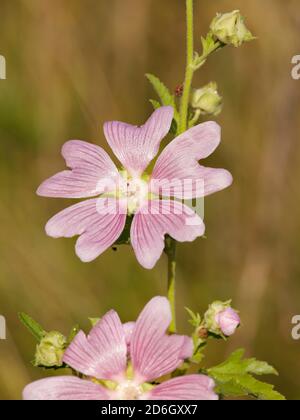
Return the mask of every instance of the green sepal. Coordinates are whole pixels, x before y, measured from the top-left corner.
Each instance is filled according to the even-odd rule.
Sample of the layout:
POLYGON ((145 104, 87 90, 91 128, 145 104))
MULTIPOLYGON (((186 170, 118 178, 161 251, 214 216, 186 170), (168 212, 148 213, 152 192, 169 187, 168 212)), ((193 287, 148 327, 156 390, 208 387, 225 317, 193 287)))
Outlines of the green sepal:
POLYGON ((187 311, 191 318, 189 321, 190 324, 196 328, 200 326, 201 322, 201 317, 199 313, 195 313, 190 309, 186 307, 185 308, 186 312, 187 311))
POLYGON ((68 336, 67 341, 69 343, 71 343, 76 336, 80 330, 80 326, 79 325, 75 325, 71 330, 68 336))
POLYGON ((23 324, 35 338, 39 343, 46 334, 46 332, 43 328, 38 322, 34 320, 28 315, 26 313, 20 312, 18 316, 20 320, 23 324))

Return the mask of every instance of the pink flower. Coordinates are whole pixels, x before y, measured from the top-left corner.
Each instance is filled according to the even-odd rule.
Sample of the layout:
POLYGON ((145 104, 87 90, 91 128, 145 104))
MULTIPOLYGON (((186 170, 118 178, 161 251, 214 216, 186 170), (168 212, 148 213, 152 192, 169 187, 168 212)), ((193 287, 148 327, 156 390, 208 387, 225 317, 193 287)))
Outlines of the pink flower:
POLYGON ((185 359, 191 357, 193 352, 192 340, 188 336, 170 335, 165 334, 171 321, 171 314, 170 305, 167 299, 162 297, 156 297, 147 304, 135 324, 124 328, 116 312, 111 311, 103 317, 87 337, 81 330, 64 353, 64 362, 78 372, 84 375, 85 379, 81 379, 69 376, 48 378, 32 383, 24 389, 23 396, 24 400, 217 400, 218 396, 214 392, 214 381, 206 376, 197 374, 184 376, 169 380, 158 385, 152 385, 153 381, 170 373, 180 366, 185 359), (129 348, 126 342, 126 332, 132 329, 129 348))
POLYGON ((224 335, 228 337, 233 335, 240 324, 240 318, 236 311, 235 311, 230 307, 229 307, 224 310, 220 312, 216 315, 216 322, 224 335))
POLYGON ((204 234, 205 228, 203 221, 191 208, 172 199, 189 199, 203 197, 228 187, 232 182, 232 177, 226 170, 207 168, 199 165, 198 161, 207 157, 216 149, 220 142, 220 128, 215 122, 209 122, 196 126, 178 137, 167 146, 158 158, 150 177, 144 172, 158 152, 161 141, 169 132, 174 112, 172 107, 162 107, 153 113, 144 126, 138 127, 119 122, 109 122, 104 125, 104 132, 107 140, 114 153, 125 169, 119 171, 106 152, 98 146, 77 140, 67 142, 63 147, 62 153, 67 165, 71 169, 59 173, 44 182, 37 191, 40 196, 68 198, 90 198, 59 213, 49 221, 46 227, 47 234, 53 238, 80 236, 76 245, 76 253, 82 261, 89 262, 95 259, 118 240, 124 229, 128 214, 133 217, 130 234, 132 247, 140 264, 147 269, 153 268, 163 252, 165 234, 169 235, 179 242, 192 241, 204 234))

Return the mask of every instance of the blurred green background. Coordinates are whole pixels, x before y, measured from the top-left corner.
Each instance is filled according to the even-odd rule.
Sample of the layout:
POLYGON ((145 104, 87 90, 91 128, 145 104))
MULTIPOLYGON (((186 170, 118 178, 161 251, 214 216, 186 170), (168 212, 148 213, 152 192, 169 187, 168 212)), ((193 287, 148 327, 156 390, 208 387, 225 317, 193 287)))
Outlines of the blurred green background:
MULTIPOLYGON (((72 240, 53 240, 44 234, 44 225, 51 216, 71 203, 67 200, 43 199, 35 195, 36 188, 44 179, 65 167, 59 150, 65 141, 76 138, 98 143, 108 150, 102 131, 103 121, 115 119, 141 124, 152 110, 148 99, 154 95, 144 76, 145 72, 154 72, 172 89, 182 82, 185 62, 185 21, 184 0, 1 0, 0 53, 7 59, 7 80, 0 82, 0 216, 1 226, 0 249, 0 313, 6 317, 8 333, 7 341, 0 341, 0 399, 18 399, 25 384, 45 374, 31 366, 35 342, 18 320, 17 313, 24 310, 40 321, 47 330, 56 329, 66 333, 78 322, 86 329, 88 316, 100 316, 111 307, 118 310, 123 321, 133 320, 150 297, 166 293, 166 262, 164 257, 152 272, 139 267, 129 247, 119 248, 118 252, 108 251, 92 264, 83 264, 75 256, 72 240)), ((248 354, 267 360, 281 372, 275 381, 279 390, 291 399, 299 399, 300 375, 300 343, 291 339, 291 318, 300 312, 300 190, 299 186, 300 172, 300 83, 291 78, 291 57, 300 52, 299 37, 300 25, 299 0, 196 0, 196 41, 200 50, 200 36, 206 33, 210 22, 217 11, 224 12, 239 8, 247 18, 248 26, 259 39, 238 49, 228 48, 213 56, 195 78, 195 88, 215 79, 225 100, 224 112, 218 119, 223 128, 223 144, 207 163, 229 169, 235 177, 234 187, 206 199, 207 239, 180 246, 178 269, 178 307, 181 331, 189 331, 184 305, 203 312, 212 300, 232 298, 243 319, 243 327, 230 342, 211 344, 205 364, 218 363, 236 347, 246 346, 248 354)))

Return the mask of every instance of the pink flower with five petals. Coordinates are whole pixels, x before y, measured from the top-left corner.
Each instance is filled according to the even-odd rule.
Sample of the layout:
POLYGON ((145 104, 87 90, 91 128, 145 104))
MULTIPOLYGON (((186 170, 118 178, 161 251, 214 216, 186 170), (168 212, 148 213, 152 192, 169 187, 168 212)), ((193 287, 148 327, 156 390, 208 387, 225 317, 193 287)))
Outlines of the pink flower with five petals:
POLYGON ((37 191, 40 196, 62 198, 90 198, 64 210, 52 218, 46 225, 46 233, 53 238, 79 236, 76 246, 76 253, 82 261, 89 262, 95 259, 118 240, 124 229, 128 215, 133 216, 130 233, 130 240, 137 258, 141 265, 148 269, 153 268, 163 252, 165 235, 169 235, 178 242, 193 241, 204 234, 205 228, 203 221, 191 208, 178 200, 192 199, 206 196, 228 187, 232 182, 232 175, 224 169, 208 168, 200 165, 199 160, 206 158, 217 148, 220 142, 220 128, 215 122, 207 122, 190 129, 171 142, 163 151, 156 162, 151 176, 145 175, 145 171, 158 152, 161 141, 169 132, 174 112, 172 107, 162 107, 155 111, 142 128, 119 122, 109 122, 104 125, 104 132, 107 140, 115 155, 123 165, 123 169, 119 171, 108 155, 101 147, 78 140, 66 142, 61 152, 69 169, 57 174, 44 182, 37 191), (120 186, 116 193, 116 185, 120 186))
POLYGON ((24 389, 23 396, 24 400, 217 400, 218 398, 214 391, 215 384, 211 378, 199 374, 183 376, 168 380, 158 385, 153 385, 154 381, 176 370, 184 360, 192 356, 193 352, 193 343, 189 337, 177 335, 167 335, 166 332, 171 322, 171 312, 170 305, 167 299, 163 297, 156 297, 147 304, 135 324, 122 324, 116 312, 111 311, 102 318, 87 337, 83 332, 79 332, 64 354, 64 362, 78 372, 84 375, 86 379, 81 379, 69 376, 48 378, 32 383, 24 389))

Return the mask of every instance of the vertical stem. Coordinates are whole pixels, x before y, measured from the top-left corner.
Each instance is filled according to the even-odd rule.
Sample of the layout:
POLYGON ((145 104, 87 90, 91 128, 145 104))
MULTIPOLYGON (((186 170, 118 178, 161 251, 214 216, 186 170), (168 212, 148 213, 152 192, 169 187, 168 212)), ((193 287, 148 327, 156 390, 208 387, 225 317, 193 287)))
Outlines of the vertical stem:
POLYGON ((193 10, 193 0, 186 0, 186 8, 187 30, 187 58, 185 78, 183 96, 182 96, 180 112, 180 119, 179 130, 178 134, 181 134, 187 130, 188 120, 188 108, 193 77, 194 73, 193 63, 194 55, 194 33, 193 10))
POLYGON ((171 238, 167 238, 166 245, 166 251, 168 259, 168 297, 171 307, 172 317, 172 321, 168 331, 171 333, 176 333, 176 250, 177 246, 176 245, 176 241, 171 238))
MULTIPOLYGON (((178 131, 178 135, 184 133, 188 127, 188 109, 191 89, 194 72, 193 64, 194 54, 194 35, 193 12, 193 0, 186 0, 187 35, 187 60, 185 78, 183 95, 182 97, 180 111, 180 119, 178 131)), ((176 241, 169 237, 166 242, 166 251, 168 258, 168 298, 170 302, 172 313, 172 322, 169 329, 169 333, 176 333, 176 241)))

